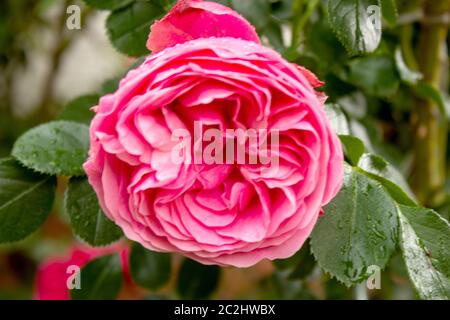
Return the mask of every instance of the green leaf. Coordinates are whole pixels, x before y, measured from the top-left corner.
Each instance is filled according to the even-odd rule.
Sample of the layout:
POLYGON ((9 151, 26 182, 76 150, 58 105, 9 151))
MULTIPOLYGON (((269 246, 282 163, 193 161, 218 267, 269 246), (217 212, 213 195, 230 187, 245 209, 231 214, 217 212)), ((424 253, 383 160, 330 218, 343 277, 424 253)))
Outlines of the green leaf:
POLYGON ((137 243, 134 243, 130 255, 130 272, 133 279, 137 284, 145 288, 152 289, 150 290, 158 289, 169 281, 171 273, 171 258, 170 254, 150 251, 143 247, 137 243))
POLYGON ((18 241, 25 238, 39 228, 45 221, 52 208, 56 186, 56 178, 39 174, 22 167, 15 161, 11 159, 0 160, 0 243, 4 243, 18 241))
POLYGON ((382 15, 386 22, 391 26, 396 26, 397 22, 398 13, 395 0, 380 0, 381 3, 382 15))
POLYGON ((64 120, 77 122, 82 123, 89 125, 91 121, 95 114, 94 112, 89 109, 97 105, 100 98, 100 96, 95 94, 89 95, 81 96, 68 103, 67 105, 58 117, 58 120, 64 120))
POLYGON ((113 93, 118 89, 120 81, 123 78, 121 77, 116 77, 106 81, 102 84, 101 91, 101 93, 105 95, 111 93, 113 93))
POLYGON ((206 298, 212 294, 216 288, 218 284, 220 276, 220 268, 214 265, 208 266, 189 259, 185 259, 182 264, 178 277, 177 290, 181 298, 186 299, 202 299, 206 298))
POLYGON ((281 54, 283 54, 285 50, 285 47, 283 42, 282 29, 279 22, 275 21, 274 19, 270 19, 270 20, 263 30, 263 34, 266 36, 269 41, 269 44, 277 51, 281 54))
POLYGON ((34 170, 38 172, 52 175, 75 176, 79 176, 84 175, 82 164, 86 161, 89 145, 89 130, 88 126, 78 123, 66 121, 54 121, 36 127, 28 131, 20 137, 15 143, 11 154, 21 163, 26 167, 34 170))
POLYGON ((231 0, 232 7, 239 13, 243 15, 247 19, 258 29, 262 29, 268 24, 270 17, 270 13, 271 9, 270 6, 270 2, 266 0, 255 0, 249 1, 235 0, 231 0))
POLYGON ((423 99, 429 99, 435 102, 439 108, 442 114, 448 119, 450 119, 450 103, 447 102, 442 92, 431 85, 425 82, 420 82, 413 87, 414 91, 416 95, 423 99))
POLYGON ((380 184, 346 165, 345 169, 344 184, 341 190, 331 203, 324 207, 325 214, 318 221, 311 236, 311 246, 313 254, 321 267, 337 279, 348 286, 365 280, 369 275, 368 268, 373 265, 381 269, 385 267, 396 247, 398 223, 395 204, 389 195, 384 190, 380 184))
POLYGON ((314 300, 315 298, 309 287, 307 282, 296 279, 292 279, 285 271, 279 270, 275 270, 270 277, 263 282, 267 283, 267 288, 264 288, 261 293, 263 294, 262 299, 289 300, 314 300))
POLYGON ((104 256, 91 261, 81 269, 81 289, 71 289, 71 295, 72 299, 77 300, 111 300, 116 298, 122 286, 123 282, 121 260, 119 254, 114 254, 110 255, 104 256))
POLYGON ((334 132, 340 135, 349 135, 350 133, 349 124, 345 115, 341 108, 338 104, 328 104, 325 104, 324 110, 325 110, 328 119, 334 132))
POLYGON ((113 12, 111 14, 107 19, 106 23, 109 39, 117 50, 130 56, 138 57, 150 53, 146 47, 147 39, 150 31, 150 27, 156 19, 164 14, 164 8, 162 7, 154 1, 137 1, 128 6, 113 12))
POLYGON ((446 300, 450 299, 450 250, 450 226, 448 222, 432 210, 421 208, 415 208, 403 206, 399 206, 400 236, 400 244, 409 275, 419 295, 423 299, 442 299, 446 300))
POLYGON ((422 77, 423 77, 421 73, 410 69, 407 65, 403 57, 403 55, 400 48, 397 48, 395 52, 395 61, 398 72, 400 76, 401 80, 408 84, 417 84, 418 81, 422 79, 422 77))
POLYGON ((71 225, 74 232, 77 236, 92 246, 105 246, 121 238, 123 234, 120 228, 107 218, 98 203, 97 196, 86 178, 71 178, 65 196, 65 207, 70 219, 71 225))
POLYGON ((256 29, 259 34, 266 37, 272 47, 279 52, 283 53, 285 49, 283 42, 282 32, 280 24, 272 15, 271 9, 271 2, 266 0, 261 0, 243 1, 239 0, 219 1, 215 1, 232 8, 248 20, 256 29))
POLYGON ((349 82, 362 89, 368 94, 379 97, 389 97, 395 94, 398 90, 400 82, 399 75, 398 75, 394 61, 390 56, 384 55, 373 55, 355 59, 350 62, 349 82))
POLYGON ((357 165, 360 158, 363 154, 365 151, 365 147, 363 142, 358 138, 354 136, 346 135, 339 135, 339 137, 342 143, 346 157, 349 159, 350 163, 356 166, 357 165))
POLYGON ((158 5, 164 9, 162 10, 169 12, 167 11, 171 10, 178 0, 147 0, 145 1, 150 1, 158 5))
POLYGON ((303 279, 309 275, 313 270, 316 264, 313 256, 310 251, 310 245, 309 241, 306 241, 298 252, 290 258, 281 260, 274 260, 273 262, 277 269, 283 270, 287 274, 289 279, 303 279))
POLYGON ((381 38, 381 28, 378 28, 373 22, 377 17, 368 9, 374 5, 380 7, 380 2, 377 0, 339 0, 341 1, 328 0, 328 18, 331 26, 340 41, 351 55, 355 55, 373 52, 379 45, 381 38))
POLYGON ((394 200, 400 204, 412 206, 416 206, 415 197, 407 182, 403 177, 401 173, 380 156, 367 153, 362 155, 358 163, 358 167, 362 169, 368 176, 382 184, 394 200))
MULTIPOLYGON (((317 21, 312 22, 309 27, 308 34, 304 40, 305 49, 304 54, 310 55, 315 58, 317 64, 320 69, 325 75, 331 71, 334 73, 339 73, 348 59, 346 50, 339 40, 337 38, 330 26, 327 19, 317 19, 317 21)), ((326 90, 327 94, 330 90, 326 90)), ((334 89, 332 86, 331 90, 334 89)))
POLYGON ((106 10, 114 10, 122 8, 132 3, 137 0, 84 0, 86 4, 93 7, 97 9, 106 10))
POLYGON ((355 299, 354 290, 355 289, 347 287, 337 280, 333 278, 329 277, 324 277, 324 286, 325 296, 327 300, 351 300, 355 299))
POLYGON ((339 105, 348 117, 349 123, 350 132, 354 131, 353 124, 352 122, 361 121, 365 118, 367 118, 368 112, 368 98, 360 91, 353 91, 352 93, 342 96, 338 100, 339 105))
POLYGON ((437 211, 441 217, 442 217, 448 221, 450 221, 450 197, 447 193, 446 199, 437 209, 437 211))
POLYGON ((347 53, 344 47, 337 38, 330 25, 327 19, 319 19, 310 24, 310 29, 307 36, 304 41, 305 43, 305 53, 315 58, 316 62, 318 66, 324 74, 331 72, 329 71, 338 72, 342 69, 345 63, 347 63, 348 57, 347 53))

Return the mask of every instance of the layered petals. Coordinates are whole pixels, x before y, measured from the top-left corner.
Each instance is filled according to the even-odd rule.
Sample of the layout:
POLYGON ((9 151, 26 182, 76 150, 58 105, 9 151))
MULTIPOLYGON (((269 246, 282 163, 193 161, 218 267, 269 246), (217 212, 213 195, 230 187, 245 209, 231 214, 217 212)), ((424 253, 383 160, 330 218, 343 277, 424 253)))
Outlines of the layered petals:
MULTIPOLYGON (((343 154, 339 139, 332 131, 323 109, 324 97, 314 89, 322 84, 310 71, 286 61, 276 52, 258 44, 255 38, 241 39, 221 35, 221 37, 192 36, 192 40, 186 35, 177 47, 169 42, 153 49, 165 49, 148 57, 143 64, 128 73, 117 91, 101 99, 90 129, 91 143, 90 156, 84 168, 106 214, 123 229, 126 236, 151 250, 181 253, 202 263, 248 267, 263 259, 286 258, 297 252, 310 233, 324 205, 330 201, 340 189, 343 173, 343 154), (245 147, 244 157, 248 160, 240 163, 236 151, 232 163, 215 163, 195 162, 196 152, 211 149, 212 137, 201 140, 196 135, 212 128, 228 141, 229 130, 264 130, 272 143, 275 135, 278 141, 275 149, 258 139, 256 149, 266 151, 266 162, 249 163, 250 155, 259 155, 253 148, 245 147), (183 161, 173 161, 174 151, 179 145, 179 138, 187 138, 189 148, 177 153, 183 161)), ((206 3, 194 1, 181 1, 169 16, 154 27, 153 31, 175 25, 191 10, 203 10, 206 3)), ((228 156, 226 146, 219 144, 216 152, 228 156)), ((217 9, 204 11, 208 15, 226 10, 220 5, 217 9)), ((150 35, 152 45, 160 42, 150 35)), ((246 135, 244 145, 251 139, 246 135)))

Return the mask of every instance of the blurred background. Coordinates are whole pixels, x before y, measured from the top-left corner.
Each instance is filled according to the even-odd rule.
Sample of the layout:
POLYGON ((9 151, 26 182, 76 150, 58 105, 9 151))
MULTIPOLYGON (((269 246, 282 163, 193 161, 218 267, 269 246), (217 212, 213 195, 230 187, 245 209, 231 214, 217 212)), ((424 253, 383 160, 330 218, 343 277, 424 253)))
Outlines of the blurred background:
MULTIPOLYGON (((366 147, 389 160, 406 178, 423 169, 414 169, 415 152, 412 119, 416 105, 423 103, 447 105, 448 83, 448 11, 435 14, 447 14, 444 41, 435 48, 427 45, 427 37, 432 37, 435 30, 421 22, 428 9, 426 1, 414 0, 396 1, 399 18, 383 20, 383 37, 378 49, 371 55, 355 56, 346 51, 328 25, 323 1, 269 0, 220 1, 243 13, 256 26, 266 45, 271 46, 283 54, 286 58, 309 68, 326 82, 325 91, 331 103, 337 103, 344 109, 351 125, 351 132, 365 142, 366 147), (416 77, 434 77, 422 68, 435 68, 438 73, 438 87, 442 92, 442 98, 435 99, 435 91, 417 90, 416 77), (434 66, 424 66, 427 54, 438 57, 434 66)), ((137 59, 118 52, 108 39, 105 22, 110 12, 95 9, 81 1, 70 0, 0 0, 0 157, 8 157, 15 139, 26 130, 43 122, 55 119, 65 105, 81 100, 94 106, 100 95, 111 91, 117 81, 137 59), (69 16, 66 9, 75 3, 81 10, 81 29, 68 30, 66 23, 69 16)), ((250 269, 223 268, 210 294, 211 298, 234 299, 258 299, 262 298, 285 299, 411 299, 415 297, 399 252, 394 255, 388 268, 382 271, 381 289, 367 290, 365 284, 351 288, 346 287, 322 272, 307 251, 305 255, 294 257, 299 261, 292 263, 280 263, 263 262, 250 269)), ((60 183, 57 198, 52 213, 44 226, 26 240, 13 244, 0 245, 0 299, 31 299, 36 297, 36 275, 40 265, 55 257, 67 257, 72 247, 78 243, 68 225, 68 218, 61 206, 64 183, 60 183)), ((436 209, 447 218, 450 210, 446 169, 449 156, 441 145, 438 151, 444 171, 437 167, 433 169, 443 180, 436 192, 422 197, 420 201, 436 209)), ((118 298, 126 299, 178 298, 175 280, 181 260, 179 256, 172 256, 175 267, 169 284, 154 292, 128 284, 118 298)), ((414 192, 421 197, 422 191, 413 186, 414 192)), ((433 0, 444 3, 448 0, 433 0)), ((449 131, 444 131, 445 139, 449 131)))
MULTIPOLYGON (((92 100, 92 94, 100 91, 104 82, 117 76, 134 61, 117 52, 110 44, 106 36, 104 23, 108 13, 90 9, 83 2, 56 0, 1 0, 0 5, 0 157, 7 157, 15 140, 21 133, 38 124, 53 119, 67 103, 80 96, 86 96, 92 100), (78 4, 82 10, 82 29, 70 31, 66 28, 67 9, 70 4, 78 4)), ((47 258, 53 256, 67 256, 67 248, 71 247, 74 240, 71 230, 67 225, 68 218, 61 211, 62 192, 59 192, 53 213, 43 228, 38 233, 18 244, 0 246, 0 299, 31 299, 34 295, 37 266, 47 258)))

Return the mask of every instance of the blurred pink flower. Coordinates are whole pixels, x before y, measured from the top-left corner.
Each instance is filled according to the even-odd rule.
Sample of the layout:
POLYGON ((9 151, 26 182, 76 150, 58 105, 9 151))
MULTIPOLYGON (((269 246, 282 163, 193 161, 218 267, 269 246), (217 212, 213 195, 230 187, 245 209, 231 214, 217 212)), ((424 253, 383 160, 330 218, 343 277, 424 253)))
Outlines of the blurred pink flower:
POLYGON ((114 253, 119 252, 121 259, 124 276, 124 279, 129 282, 131 281, 128 264, 128 248, 123 245, 113 245, 108 247, 94 248, 82 245, 76 245, 70 249, 66 256, 52 256, 45 260, 38 268, 35 284, 35 289, 34 298, 40 300, 68 300, 70 297, 69 290, 67 286, 67 281, 71 274, 67 272, 70 266, 78 266, 80 269, 92 260, 101 256, 114 253))

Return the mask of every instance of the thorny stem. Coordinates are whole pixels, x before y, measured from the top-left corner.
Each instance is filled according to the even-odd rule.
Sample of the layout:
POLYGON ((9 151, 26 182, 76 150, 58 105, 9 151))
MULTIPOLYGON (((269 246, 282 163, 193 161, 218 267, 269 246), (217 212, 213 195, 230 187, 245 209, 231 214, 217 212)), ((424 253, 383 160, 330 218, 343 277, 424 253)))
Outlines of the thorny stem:
MULTIPOLYGON (((428 100, 417 98, 413 110, 411 121, 414 134, 414 148, 413 152, 414 158, 411 179, 411 183, 418 199, 422 204, 433 207, 443 201, 446 175, 447 122, 446 117, 440 110, 436 103, 429 99, 428 100)), ((424 20, 421 24, 417 53, 417 58, 420 72, 424 75, 423 81, 437 89, 441 89, 442 67, 448 58, 443 56, 449 26, 443 21, 439 23, 431 23, 427 22, 450 11, 450 0, 427 0, 424 4, 424 20)))

